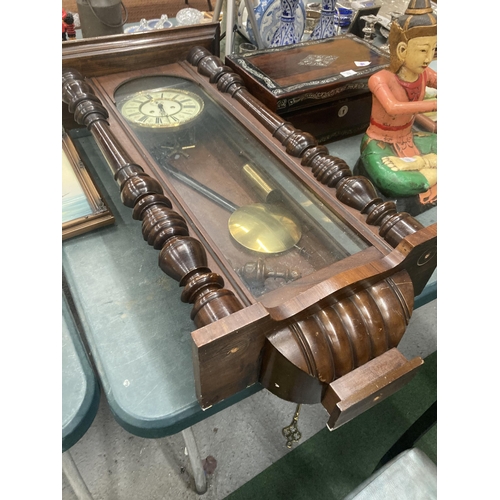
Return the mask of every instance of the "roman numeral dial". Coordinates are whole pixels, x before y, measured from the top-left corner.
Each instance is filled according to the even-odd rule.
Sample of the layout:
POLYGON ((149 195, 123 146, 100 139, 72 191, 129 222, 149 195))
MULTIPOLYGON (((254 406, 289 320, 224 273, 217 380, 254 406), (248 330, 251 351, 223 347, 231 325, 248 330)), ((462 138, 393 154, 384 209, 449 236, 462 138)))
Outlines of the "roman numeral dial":
POLYGON ((163 129, 179 127, 192 121, 199 116, 203 109, 204 103, 202 99, 197 95, 191 92, 185 90, 166 88, 139 92, 125 98, 122 102, 118 104, 120 111, 125 118, 133 125, 146 128, 158 128, 163 129))

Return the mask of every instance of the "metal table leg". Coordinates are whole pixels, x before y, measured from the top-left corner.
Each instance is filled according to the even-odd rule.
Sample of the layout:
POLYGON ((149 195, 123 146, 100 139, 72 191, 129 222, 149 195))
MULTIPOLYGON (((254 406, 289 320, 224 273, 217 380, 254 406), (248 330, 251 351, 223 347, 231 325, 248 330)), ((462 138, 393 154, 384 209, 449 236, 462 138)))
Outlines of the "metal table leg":
POLYGON ((62 467, 63 471, 75 494, 79 500, 93 500, 93 498, 77 468, 75 463, 68 449, 67 451, 62 454, 62 467))
POLYGON ((213 22, 218 22, 220 15, 222 7, 223 0, 217 0, 213 14, 213 22))
MULTIPOLYGON (((225 21, 226 19, 225 40, 225 54, 231 54, 233 50, 233 34, 234 12, 234 0, 227 0, 226 4, 225 21)), ((222 8, 223 0, 217 0, 213 15, 213 22, 218 22, 222 8)))
POLYGON ((203 495, 207 490, 207 482, 206 477, 199 454, 193 432, 191 427, 190 427, 182 431, 182 433, 192 468, 196 487, 196 492, 203 495))

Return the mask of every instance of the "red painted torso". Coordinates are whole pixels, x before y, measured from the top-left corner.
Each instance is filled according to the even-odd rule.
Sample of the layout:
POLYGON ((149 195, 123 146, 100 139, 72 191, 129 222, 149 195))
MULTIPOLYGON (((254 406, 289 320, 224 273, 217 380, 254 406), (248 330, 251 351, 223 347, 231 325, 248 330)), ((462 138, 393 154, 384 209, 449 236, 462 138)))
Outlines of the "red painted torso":
POLYGON ((435 102, 423 101, 426 85, 437 89, 437 72, 427 67, 415 82, 404 82, 395 74, 388 70, 383 70, 370 77, 368 84, 373 95, 370 125, 366 133, 370 138, 392 144, 399 157, 419 155, 420 153, 413 143, 413 135, 412 128, 416 113, 430 111, 436 106, 435 102))

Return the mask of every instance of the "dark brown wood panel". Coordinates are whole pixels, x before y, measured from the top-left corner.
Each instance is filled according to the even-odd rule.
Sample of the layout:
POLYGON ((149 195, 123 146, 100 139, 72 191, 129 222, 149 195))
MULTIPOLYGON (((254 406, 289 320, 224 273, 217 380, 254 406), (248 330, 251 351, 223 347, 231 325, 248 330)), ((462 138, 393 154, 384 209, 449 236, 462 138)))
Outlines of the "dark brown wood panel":
MULTIPOLYGON (((291 85, 310 82, 314 80, 321 80, 351 70, 355 61, 361 62, 365 61, 370 62, 372 67, 387 64, 387 58, 370 48, 368 44, 361 43, 351 38, 336 37, 327 43, 301 44, 285 47, 279 51, 253 55, 246 57, 248 64, 256 67, 282 88, 291 85), (331 64, 314 66, 303 62, 308 58, 313 60, 320 57, 330 57, 334 58, 331 64)), ((355 76, 345 77, 345 81, 355 80, 355 76)))
POLYGON ((140 33, 113 35, 103 37, 80 39, 70 43, 62 43, 62 67, 73 68, 80 72, 87 77, 106 75, 119 72, 148 68, 185 60, 190 50, 196 46, 202 46, 214 54, 219 54, 220 25, 216 22, 140 33))

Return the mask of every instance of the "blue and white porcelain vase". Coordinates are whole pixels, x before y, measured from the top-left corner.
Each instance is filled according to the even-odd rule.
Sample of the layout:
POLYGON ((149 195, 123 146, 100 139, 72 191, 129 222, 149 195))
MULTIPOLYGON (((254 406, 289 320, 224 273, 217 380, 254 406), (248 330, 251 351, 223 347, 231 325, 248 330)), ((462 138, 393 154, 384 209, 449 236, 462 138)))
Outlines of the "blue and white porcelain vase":
POLYGON ((299 0, 280 0, 281 11, 280 24, 271 41, 271 47, 275 47, 294 44, 300 41, 301 36, 295 28, 295 20, 297 8, 298 8, 299 0))
POLYGON ((311 40, 317 40, 331 37, 335 36, 337 28, 334 17, 337 0, 322 0, 322 4, 320 18, 313 31, 310 37, 311 40))
MULTIPOLYGON (((256 22, 264 48, 269 48, 281 24, 282 10, 281 0, 258 0, 257 4, 254 8, 254 13, 256 22)), ((256 41, 246 7, 246 3, 241 0, 238 9, 237 24, 240 31, 252 44, 257 45, 256 41)), ((301 39, 304 32, 306 19, 306 12, 304 0, 298 0, 296 8, 294 12, 294 24, 295 36, 301 39)))

